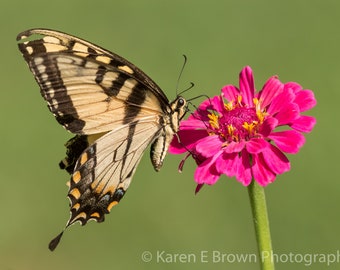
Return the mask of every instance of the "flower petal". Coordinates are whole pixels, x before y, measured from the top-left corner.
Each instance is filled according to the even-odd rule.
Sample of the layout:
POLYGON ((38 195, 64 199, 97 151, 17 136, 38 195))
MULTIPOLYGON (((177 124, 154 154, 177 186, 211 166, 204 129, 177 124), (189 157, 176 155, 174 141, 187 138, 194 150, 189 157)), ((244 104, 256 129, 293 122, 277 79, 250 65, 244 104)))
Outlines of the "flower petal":
POLYGON ((294 123, 290 126, 294 129, 301 132, 307 132, 305 133, 311 132, 316 123, 316 119, 314 117, 308 116, 303 116, 303 115, 294 121, 294 123))
POLYGON ((229 177, 233 177, 236 173, 237 164, 237 160, 238 154, 236 153, 232 153, 232 154, 224 152, 224 153, 219 156, 216 160, 216 169, 219 174, 224 174, 228 176, 229 177))
POLYGON ((174 136, 174 137, 169 147, 169 153, 174 154, 178 154, 186 152, 189 148, 189 150, 193 149, 196 144, 200 139, 204 138, 208 135, 207 134, 206 130, 194 130, 190 129, 192 130, 181 130, 178 132, 178 136, 174 136), (180 142, 179 143, 178 138, 180 138, 180 142))
POLYGON ((223 87, 221 91, 224 98, 228 101, 238 100, 237 99, 237 97, 240 93, 238 88, 232 85, 227 85, 223 87))
POLYGON ((277 76, 272 76, 264 85, 261 91, 259 92, 258 97, 261 103, 261 108, 265 108, 271 103, 273 99, 283 91, 284 85, 278 78, 277 76))
POLYGON ((256 154, 261 152, 264 151, 265 148, 269 147, 269 143, 263 139, 261 138, 254 138, 247 142, 246 147, 247 151, 251 154, 256 154))
POLYGON ((286 104, 286 106, 281 109, 275 116, 275 117, 278 121, 278 126, 287 125, 291 124, 299 118, 299 109, 297 104, 292 103, 290 104, 286 104))
POLYGON ((198 108, 198 111, 205 112, 203 113, 208 114, 207 110, 213 110, 219 112, 221 115, 224 111, 224 105, 223 98, 220 96, 215 96, 213 97, 208 99, 201 103, 198 108))
POLYGON ((228 146, 224 148, 224 151, 227 153, 232 153, 236 152, 237 153, 241 152, 241 150, 245 147, 246 143, 243 139, 242 141, 238 142, 234 142, 234 141, 229 144, 228 145, 228 146))
POLYGON ((204 162, 199 165, 195 171, 194 177, 195 181, 199 184, 206 184, 211 185, 215 184, 218 179, 220 175, 216 170, 215 163, 216 160, 222 152, 218 153, 214 156, 205 160, 204 162))
POLYGON ((288 131, 275 132, 271 133, 269 137, 269 138, 273 140, 278 148, 283 151, 287 153, 291 153, 294 154, 298 152, 305 142, 305 139, 303 135, 298 132, 294 130, 286 130, 288 131))
POLYGON ((295 94, 302 90, 303 89, 301 85, 295 82, 288 82, 284 84, 284 91, 288 90, 286 89, 291 89, 295 94))
POLYGON ((188 119, 186 120, 182 120, 180 123, 180 130, 193 130, 202 129, 206 130, 206 123, 200 119, 197 119, 194 115, 190 115, 188 119))
POLYGON ((271 115, 275 115, 278 113, 288 105, 286 104, 292 104, 295 98, 295 96, 292 90, 290 89, 286 90, 288 91, 282 92, 274 97, 268 108, 267 112, 271 115))
POLYGON ((266 186, 267 184, 272 183, 275 179, 276 175, 272 172, 266 163, 263 157, 263 153, 261 153, 257 155, 252 155, 253 159, 252 158, 253 162, 252 171, 254 179, 262 186, 266 186))
POLYGON ((278 120, 278 125, 284 125, 292 123, 293 121, 299 117, 299 112, 300 112, 299 108, 297 104, 293 102, 295 96, 292 90, 289 89, 274 98, 268 109, 268 113, 274 117, 278 120))
POLYGON ((314 94, 311 90, 302 90, 304 91, 299 91, 296 95, 294 102, 298 104, 299 107, 301 112, 303 112, 312 108, 317 104, 314 94))
POLYGON ((240 156, 237 156, 236 161, 237 164, 236 179, 240 182, 245 186, 247 186, 251 183, 252 177, 251 167, 252 167, 250 163, 250 154, 244 149, 241 154, 240 156))
POLYGON ((290 164, 288 158, 276 147, 275 146, 268 143, 269 147, 268 147, 262 152, 264 160, 270 169, 270 170, 276 174, 281 174, 290 170, 290 164))
POLYGON ((214 155, 219 151, 221 150, 221 147, 222 143, 218 135, 211 135, 213 136, 208 136, 201 139, 197 142, 195 149, 198 153, 205 157, 210 157, 214 155))
POLYGON ((278 120, 276 118, 272 117, 269 117, 265 119, 260 128, 259 132, 263 137, 267 137, 275 128, 278 124, 278 120))
POLYGON ((241 72, 239 77, 240 91, 240 95, 242 95, 242 100, 245 104, 249 105, 253 105, 253 100, 255 92, 255 89, 253 76, 252 69, 248 66, 244 67, 241 72))

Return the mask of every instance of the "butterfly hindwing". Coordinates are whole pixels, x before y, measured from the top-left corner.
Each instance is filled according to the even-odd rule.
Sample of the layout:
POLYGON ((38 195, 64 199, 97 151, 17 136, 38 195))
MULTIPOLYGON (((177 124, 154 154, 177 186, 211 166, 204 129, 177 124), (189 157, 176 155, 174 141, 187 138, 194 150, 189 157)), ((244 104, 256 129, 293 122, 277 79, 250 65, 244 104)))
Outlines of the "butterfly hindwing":
POLYGON ((79 221, 84 225, 90 218, 100 222, 104 220, 104 214, 108 213, 113 206, 118 203, 121 198, 125 193, 130 184, 133 175, 142 155, 146 148, 154 139, 158 134, 160 127, 154 119, 150 119, 150 121, 134 122, 124 125, 108 133, 87 148, 80 156, 75 166, 70 183, 69 197, 71 202, 71 217, 67 225, 73 224, 74 222, 79 221))
MULTIPOLYGON (((98 222, 104 222, 104 215, 109 213, 112 207, 118 204, 121 199, 125 194, 130 184, 135 171, 144 151, 151 142, 163 132, 163 128, 153 119, 151 118, 140 122, 136 121, 122 126, 106 134, 85 149, 79 157, 73 171, 69 185, 70 186, 68 194, 70 201, 70 208, 71 216, 65 228, 79 221, 83 226, 90 220, 95 220, 98 222)), ((59 235, 52 240, 49 245, 50 250, 54 250, 62 237, 64 230, 59 235)))

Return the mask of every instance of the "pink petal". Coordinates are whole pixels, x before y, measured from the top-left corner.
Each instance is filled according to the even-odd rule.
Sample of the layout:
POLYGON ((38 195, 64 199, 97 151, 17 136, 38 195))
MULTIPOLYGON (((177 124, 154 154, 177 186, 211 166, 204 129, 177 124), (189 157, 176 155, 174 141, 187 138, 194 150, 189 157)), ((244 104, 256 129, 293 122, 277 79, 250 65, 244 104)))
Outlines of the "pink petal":
POLYGON ((301 112, 303 112, 312 108, 317 104, 314 94, 311 90, 304 90, 297 93, 294 102, 298 104, 301 112))
POLYGON ((237 97, 240 93, 238 88, 232 85, 227 85, 223 87, 221 91, 224 98, 228 101, 232 101, 237 100, 237 97))
POLYGON ((237 163, 237 159, 238 155, 239 154, 235 153, 230 154, 225 152, 219 156, 216 160, 216 169, 219 174, 224 174, 228 176, 229 177, 233 177, 236 173, 237 163))
POLYGON ((252 158, 253 162, 252 171, 254 179, 262 186, 266 186, 267 184, 272 183, 275 179, 276 175, 272 172, 264 160, 263 155, 262 153, 258 155, 252 155, 253 159, 252 158))
POLYGON ((282 110, 289 104, 292 104, 295 98, 295 95, 291 89, 287 89, 289 90, 282 92, 274 97, 271 102, 267 111, 270 115, 274 115, 274 116, 282 110))
POLYGON ((254 138, 247 142, 246 147, 247 151, 251 154, 256 154, 262 152, 265 148, 269 147, 269 143, 263 139, 261 138, 254 138))
POLYGON ((269 144, 269 147, 265 149, 262 153, 263 157, 264 160, 270 169, 272 171, 276 174, 281 174, 290 170, 290 164, 288 159, 278 148, 273 145, 269 144))
POLYGON ((286 104, 276 115, 275 113, 275 117, 278 121, 278 126, 287 125, 291 124, 292 123, 298 119, 300 115, 299 114, 299 110, 298 105, 294 103, 289 103, 291 104, 286 104))
POLYGON ((196 151, 204 157, 210 157, 214 155, 219 151, 221 150, 222 141, 220 139, 218 135, 211 135, 213 136, 208 136, 203 138, 198 141, 195 147, 196 151))
POLYGON ((188 124, 183 125, 185 124, 184 123, 193 121, 197 121, 201 122, 201 125, 205 127, 206 127, 205 121, 206 122, 210 121, 209 120, 209 116, 208 118, 209 111, 205 111, 197 109, 192 113, 191 113, 187 119, 188 120, 183 120, 180 122, 180 126, 190 125, 188 124))
POLYGON ((197 142, 198 141, 203 138, 207 136, 207 134, 206 130, 180 130, 178 133, 178 137, 176 136, 175 135, 169 147, 169 153, 174 154, 178 154, 186 152, 189 149, 193 149, 197 142), (179 136, 180 141, 179 143, 178 138, 179 136))
POLYGON ((250 154, 244 149, 241 154, 240 156, 237 156, 236 161, 237 164, 236 179, 240 182, 245 186, 247 186, 251 183, 252 177, 251 167, 250 160, 250 154))
POLYGON ((284 125, 292 123, 293 121, 299 117, 299 108, 297 104, 293 102, 295 96, 291 89, 288 89, 288 90, 275 97, 270 105, 269 104, 268 112, 271 116, 276 118, 278 121, 278 125, 284 125))
POLYGON ((215 96, 213 97, 208 99, 201 103, 198 108, 198 111, 201 112, 201 111, 207 114, 208 113, 207 110, 213 110, 218 112, 222 114, 224 111, 224 104, 223 100, 221 96, 215 96))
POLYGON ((194 118, 196 117, 192 115, 191 114, 187 120, 182 120, 180 123, 180 128, 178 128, 182 131, 183 130, 190 130, 205 129, 207 128, 206 123, 200 119, 194 118))
POLYGON ((242 140, 243 141, 237 142, 231 142, 228 146, 224 148, 224 151, 227 153, 236 153, 234 152, 238 153, 242 151, 241 150, 245 147, 246 143, 246 142, 242 140))
POLYGON ((308 116, 303 116, 303 115, 298 118, 299 119, 294 120, 293 124, 290 126, 294 129, 301 132, 307 132, 305 133, 311 132, 316 123, 316 119, 314 117, 308 116))
POLYGON ((295 94, 302 90, 302 86, 299 84, 295 82, 288 82, 284 84, 284 91, 288 89, 291 89, 295 94))
POLYGON ((273 76, 266 82, 262 89, 259 93, 258 99, 260 100, 262 109, 263 108, 266 108, 272 101, 274 98, 275 97, 280 94, 283 90, 284 85, 281 82, 277 77, 278 76, 273 76))
POLYGON ((267 117, 262 124, 260 129, 259 132, 263 137, 267 137, 277 126, 278 124, 278 120, 276 118, 272 117, 267 117))
POLYGON ((215 184, 218 179, 220 175, 216 170, 215 163, 216 160, 222 152, 222 151, 211 158, 210 158, 206 160, 201 164, 198 166, 196 170, 194 175, 195 181, 199 184, 206 184, 211 185, 215 184))
POLYGON ((253 76, 252 69, 248 66, 244 67, 241 72, 239 77, 240 89, 240 93, 242 96, 242 100, 245 104, 252 105, 253 105, 253 100, 255 92, 255 89, 253 76))
POLYGON ((285 152, 294 154, 298 152, 305 142, 305 139, 303 135, 302 135, 298 132, 294 130, 286 130, 288 131, 275 132, 271 133, 269 137, 271 139, 275 142, 276 145, 280 150, 285 152))

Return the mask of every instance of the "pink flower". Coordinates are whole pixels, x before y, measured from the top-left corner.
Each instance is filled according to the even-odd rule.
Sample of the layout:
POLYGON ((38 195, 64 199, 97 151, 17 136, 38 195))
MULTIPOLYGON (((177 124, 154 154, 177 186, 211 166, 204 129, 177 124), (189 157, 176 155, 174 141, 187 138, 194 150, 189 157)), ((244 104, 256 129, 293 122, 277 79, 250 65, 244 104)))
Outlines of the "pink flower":
POLYGON ((301 113, 314 107, 316 103, 313 92, 309 90, 303 90, 301 86, 295 82, 283 83, 275 76, 271 77, 265 84, 260 92, 256 92, 251 68, 247 66, 241 71, 239 79, 239 88, 232 85, 224 86, 221 91, 221 95, 210 98, 201 103, 195 112, 190 115, 188 119, 181 122, 178 134, 180 141, 175 137, 171 144, 169 151, 174 154, 188 153, 179 166, 181 171, 185 161, 190 155, 194 158, 198 166, 193 177, 198 184, 196 192, 205 184, 213 185, 223 173, 229 177, 234 177, 245 186, 249 185, 253 179, 263 186, 273 182, 278 174, 282 174, 290 169, 290 163, 284 153, 296 154, 306 141, 301 132, 311 132, 317 120, 310 116, 301 115, 301 113))

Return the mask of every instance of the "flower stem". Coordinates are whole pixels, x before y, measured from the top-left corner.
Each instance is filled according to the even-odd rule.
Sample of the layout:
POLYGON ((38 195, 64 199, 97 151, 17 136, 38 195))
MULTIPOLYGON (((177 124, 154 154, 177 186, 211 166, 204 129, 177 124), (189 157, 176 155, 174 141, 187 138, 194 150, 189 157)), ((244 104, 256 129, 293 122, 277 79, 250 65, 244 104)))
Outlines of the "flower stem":
POLYGON ((259 256, 259 260, 261 264, 261 270, 274 270, 273 252, 271 242, 270 230, 269 225, 264 188, 257 183, 254 179, 248 187, 248 192, 250 200, 252 211, 255 230, 258 247, 259 256))

